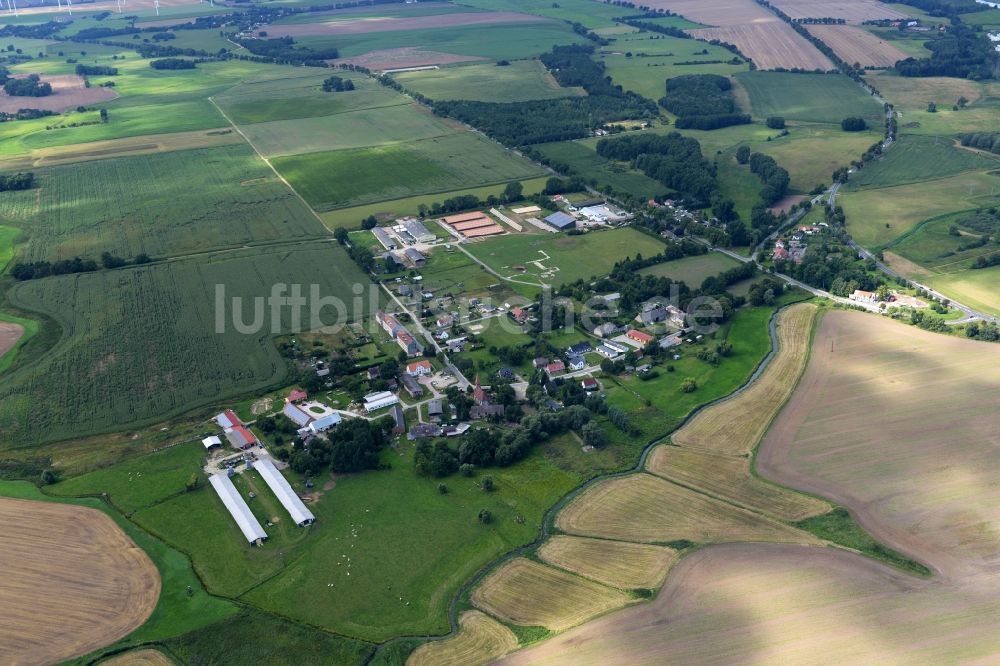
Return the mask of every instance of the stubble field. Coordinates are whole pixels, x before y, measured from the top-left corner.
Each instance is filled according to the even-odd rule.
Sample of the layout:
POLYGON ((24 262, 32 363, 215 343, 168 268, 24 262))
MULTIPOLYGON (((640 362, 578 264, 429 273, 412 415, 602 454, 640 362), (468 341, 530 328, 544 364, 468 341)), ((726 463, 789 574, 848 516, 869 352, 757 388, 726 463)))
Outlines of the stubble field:
POLYGON ((93 509, 68 505, 0 498, 0 521, 4 526, 4 542, 0 557, 0 658, 5 663, 54 663, 89 652, 117 640, 141 625, 152 614, 160 593, 160 578, 156 568, 147 555, 127 537, 109 517, 93 509))
POLYGON ((851 24, 859 24, 866 21, 886 19, 891 20, 897 20, 907 18, 907 14, 875 0, 774 0, 773 5, 794 20, 808 18, 827 18, 842 19, 851 24))
POLYGON ((882 39, 874 33, 859 27, 846 25, 808 25, 807 30, 826 44, 844 61, 851 64, 858 63, 865 67, 887 68, 893 66, 897 61, 905 59, 909 55, 891 42, 882 39))
POLYGON ((509 629, 486 614, 474 610, 464 612, 459 619, 459 631, 454 637, 424 644, 412 653, 406 662, 408 666, 467 666, 471 664, 480 664, 516 649, 518 645, 517 637, 509 629))

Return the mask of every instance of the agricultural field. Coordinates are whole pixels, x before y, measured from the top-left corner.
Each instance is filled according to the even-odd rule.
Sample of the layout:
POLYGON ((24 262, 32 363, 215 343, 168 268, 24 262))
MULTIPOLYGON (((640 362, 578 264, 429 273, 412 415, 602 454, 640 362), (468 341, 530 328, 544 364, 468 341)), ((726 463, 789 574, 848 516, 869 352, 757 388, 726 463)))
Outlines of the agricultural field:
POLYGON ((24 230, 27 240, 18 258, 23 261, 56 260, 79 256, 97 260, 104 251, 128 259, 142 252, 157 258, 278 240, 286 241, 325 237, 327 231, 302 203, 244 143, 225 146, 92 161, 35 170, 41 189, 9 193, 0 200, 0 216, 24 230))
POLYGON ((0 643, 0 659, 9 663, 44 661, 58 662, 87 653, 119 639, 143 624, 154 610, 160 593, 161 579, 152 561, 109 517, 92 508, 37 502, 20 499, 0 498, 0 517, 5 529, 4 546, 0 559, 5 581, 0 597, 0 617, 5 628, 0 643))
POLYGON ((678 557, 676 551, 668 547, 602 539, 593 539, 561 535, 556 535, 547 540, 539 549, 538 555, 545 562, 619 589, 652 589, 661 585, 670 567, 678 557))
POLYGON ((154 649, 140 649, 123 653, 101 662, 102 666, 173 666, 174 662, 162 652, 154 649))
POLYGON ((758 69, 765 71, 778 68, 826 71, 834 70, 835 66, 828 58, 785 23, 776 19, 770 22, 731 25, 690 31, 693 36, 709 41, 716 40, 734 45, 757 65, 758 69))
POLYGON ((693 289, 698 288, 705 278, 717 275, 722 272, 739 265, 738 261, 721 253, 715 252, 709 252, 709 254, 686 257, 648 267, 640 270, 641 274, 662 277, 668 277, 675 281, 682 281, 693 289))
POLYGON ((996 316, 1000 316, 1000 269, 994 267, 986 269, 972 270, 926 276, 921 275, 917 278, 946 295, 951 295, 962 303, 992 314, 996 316))
POLYGON ((562 88, 537 60, 512 61, 508 66, 499 67, 492 63, 459 65, 430 70, 397 73, 392 76, 409 90, 413 90, 433 100, 452 100, 456 99, 504 103, 585 95, 582 88, 562 88))
POLYGON ((291 22, 279 22, 267 26, 268 37, 287 37, 298 38, 312 36, 346 36, 398 31, 406 31, 487 25, 547 22, 538 16, 513 12, 465 11, 454 11, 445 13, 425 13, 396 17, 383 15, 376 18, 361 18, 354 16, 335 17, 330 15, 330 20, 321 20, 328 17, 321 15, 310 17, 314 20, 306 20, 291 22))
POLYGON ((760 118, 778 116, 797 121, 839 124, 844 117, 861 116, 878 127, 882 125, 882 107, 859 86, 844 75, 838 74, 805 74, 757 71, 737 74, 736 79, 749 95, 753 116, 760 118))
MULTIPOLYGON (((616 35, 613 49, 608 49, 601 57, 615 83, 655 101, 665 94, 665 79, 692 73, 711 73, 726 76, 748 70, 746 62, 731 64, 735 54, 723 47, 692 39, 684 39, 656 33, 634 30, 628 33, 616 35)), ((652 19, 653 23, 668 19, 652 19)), ((682 20, 677 17, 669 17, 670 20, 682 20)))
POLYGON ((970 171, 983 171, 1000 167, 1000 158, 989 154, 958 148, 953 140, 941 137, 914 136, 903 134, 890 149, 852 176, 846 187, 850 191, 884 188, 943 178, 970 171))
POLYGON ((735 455, 749 454, 766 431, 772 417, 793 391, 809 352, 810 334, 816 314, 816 306, 808 304, 798 304, 791 307, 779 318, 776 329, 779 350, 758 379, 736 396, 699 413, 670 437, 673 443, 682 447, 735 455), (758 419, 746 419, 747 414, 761 415, 758 419))
POLYGON ((626 163, 617 162, 598 155, 595 147, 596 141, 584 140, 540 144, 533 147, 548 159, 554 162, 568 165, 573 172, 588 181, 596 180, 599 186, 609 185, 615 190, 639 197, 656 197, 668 194, 670 190, 657 181, 632 168, 626 163))
MULTIPOLYGON (((44 358, 9 375, 0 394, 0 441, 49 441, 70 436, 78 437, 169 417, 211 401, 276 384, 286 377, 287 368, 268 338, 293 325, 288 307, 279 312, 279 330, 272 331, 262 312, 255 330, 254 317, 243 304, 239 315, 252 334, 239 333, 230 319, 235 316, 227 304, 224 312, 214 312, 217 284, 225 288, 225 298, 241 297, 244 305, 250 297, 269 294, 273 283, 317 284, 321 295, 348 299, 352 284, 368 285, 368 281, 336 245, 326 243, 308 248, 281 245, 96 273, 61 276, 19 283, 6 293, 10 303, 27 311, 40 312, 55 319, 64 331, 63 337, 44 358), (42 399, 48 407, 44 414, 34 408, 42 399), (94 390, 79 391, 85 384, 94 390), (215 333, 217 324, 225 333, 215 333)), ((330 307, 320 314, 304 309, 300 325, 309 328, 315 313, 323 325, 332 323, 338 312, 330 307)), ((358 318, 366 313, 345 313, 358 318)))
MULTIPOLYGON (((875 0, 774 0, 773 5, 782 12, 794 20, 810 18, 827 18, 842 19, 849 24, 860 24, 867 21, 880 20, 896 20, 908 18, 909 14, 875 0)), ((810 32, 813 26, 809 26, 810 32)))
POLYGON ((995 98, 1000 96, 1000 84, 993 82, 976 82, 965 79, 936 77, 918 78, 897 76, 887 72, 869 74, 866 79, 892 103, 898 113, 897 121, 900 133, 953 137, 964 132, 979 132, 1000 122, 1000 108, 996 104, 995 98), (968 105, 964 108, 954 109, 960 97, 968 99, 968 105), (930 102, 935 102, 936 111, 932 113, 927 110, 930 102))
POLYGON ((453 190, 488 185, 505 186, 508 182, 541 177, 545 171, 527 160, 473 133, 450 131, 434 138, 358 148, 302 154, 274 159, 273 164, 315 210, 327 212, 333 209, 430 194, 439 194, 435 201, 449 198, 453 190))
POLYGON ((884 40, 874 33, 861 27, 845 25, 808 25, 807 30, 831 48, 842 61, 853 64, 858 63, 863 67, 890 68, 898 61, 910 56, 890 40, 884 40))
POLYGON ((517 648, 519 639, 509 629, 486 614, 474 610, 464 612, 459 619, 459 633, 450 638, 423 644, 414 651, 407 661, 408 666, 459 666, 482 663, 501 656, 517 648))
POLYGON ((631 598, 619 591, 524 558, 517 558, 508 562, 492 573, 478 585, 471 595, 472 603, 482 610, 509 622, 525 626, 541 626, 554 631, 565 630, 597 615, 627 605, 631 598))
POLYGON ((552 284, 563 284, 608 274, 616 261, 639 254, 650 256, 660 253, 664 247, 661 241, 630 228, 591 232, 581 235, 552 234, 540 235, 509 235, 470 245, 469 251, 500 274, 513 277, 536 278, 552 284))
POLYGON ((766 541, 796 543, 816 543, 812 536, 772 519, 646 473, 637 473, 632 475, 600 481, 572 500, 556 517, 556 526, 564 532, 575 535, 644 543, 659 543, 683 540, 704 543, 735 541, 766 541))
POLYGON ((890 188, 851 191, 838 195, 838 202, 844 209, 847 219, 847 230, 859 245, 871 248, 883 246, 902 236, 920 222, 930 218, 963 209, 995 205, 1000 201, 1000 177, 994 172, 969 171, 945 178, 917 183, 900 185, 890 188))

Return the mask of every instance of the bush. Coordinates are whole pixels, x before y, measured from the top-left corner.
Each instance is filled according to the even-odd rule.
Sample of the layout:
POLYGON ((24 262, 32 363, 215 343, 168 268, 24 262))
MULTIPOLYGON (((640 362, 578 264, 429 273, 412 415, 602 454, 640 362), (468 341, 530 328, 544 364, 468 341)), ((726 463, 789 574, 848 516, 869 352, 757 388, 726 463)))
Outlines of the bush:
POLYGON ((842 119, 841 123, 841 127, 843 131, 852 132, 863 131, 867 129, 867 123, 863 118, 857 117, 850 117, 842 119))
POLYGON ((478 519, 481 524, 490 524, 493 520, 492 514, 489 510, 484 508, 480 510, 478 515, 478 519))
POLYGON ((783 117, 773 116, 766 119, 766 126, 771 129, 785 129, 785 120, 783 117))
POLYGON ((697 390, 697 382, 692 378, 686 378, 682 383, 681 387, 683 392, 687 393, 691 393, 697 390))

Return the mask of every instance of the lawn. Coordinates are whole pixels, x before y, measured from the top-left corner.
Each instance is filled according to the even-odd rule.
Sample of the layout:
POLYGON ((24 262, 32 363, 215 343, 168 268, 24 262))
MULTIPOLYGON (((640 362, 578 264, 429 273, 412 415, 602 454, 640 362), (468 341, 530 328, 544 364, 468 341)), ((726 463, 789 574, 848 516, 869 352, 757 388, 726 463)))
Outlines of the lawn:
POLYGON ((573 172, 588 181, 596 181, 596 187, 610 186, 617 192, 621 192, 642 199, 668 194, 670 190, 655 180, 632 168, 626 163, 615 162, 598 155, 591 142, 568 141, 535 145, 534 148, 554 163, 567 165, 573 172))
POLYGON ((581 88, 562 88, 537 60, 512 61, 508 66, 499 67, 492 63, 459 65, 430 70, 397 73, 392 76, 409 90, 413 90, 433 100, 468 100, 503 103, 517 102, 540 99, 550 99, 585 94, 581 88))
POLYGON ((224 146, 91 161, 34 170, 40 187, 30 190, 7 193, 0 201, 0 215, 10 224, 20 226, 29 240, 21 249, 22 260, 57 260, 79 256, 97 260, 104 251, 129 259, 142 252, 155 258, 268 241, 326 237, 326 230, 286 185, 243 143, 224 146))
POLYGON ((922 181, 940 179, 967 171, 994 169, 1000 166, 1000 158, 956 147, 953 140, 939 137, 912 136, 903 134, 891 148, 851 177, 846 189, 855 190, 882 188, 922 181))
POLYGON ((686 257, 676 260, 654 265, 640 270, 640 274, 662 277, 668 277, 675 281, 682 281, 692 289, 698 288, 704 279, 740 265, 738 261, 728 256, 718 252, 711 252, 704 255, 686 257))
MULTIPOLYGON (((271 293, 274 283, 299 284, 307 297, 314 288, 319 297, 351 303, 353 284, 370 284, 336 244, 326 243, 306 248, 291 245, 230 252, 139 267, 47 278, 16 284, 6 295, 14 307, 51 316, 63 330, 62 337, 48 353, 8 375, 0 392, 0 442, 35 443, 129 428, 169 418, 207 403, 281 384, 288 370, 269 338, 295 326, 289 307, 278 310, 277 322, 265 316, 263 299, 271 293), (240 333, 231 319, 238 316, 249 333, 240 333), (232 297, 240 297, 239 312, 233 312, 232 297), (251 306, 248 299, 261 297, 260 305, 251 306), (221 309, 216 307, 222 288, 221 309)), ((305 329, 333 323, 341 316, 334 306, 320 311, 306 307, 298 325, 305 329)), ((366 313, 346 312, 348 316, 359 317, 366 313)))
POLYGON ((274 160, 274 165, 315 209, 321 211, 419 195, 450 192, 457 189, 488 185, 506 184, 511 181, 539 177, 545 174, 541 168, 491 142, 469 132, 451 133, 435 138, 394 144, 282 157, 274 160))
POLYGON ((882 112, 881 106, 858 85, 842 74, 807 74, 755 71, 737 74, 736 78, 749 95, 753 115, 758 118, 778 116, 793 120, 839 124, 844 117, 861 116, 871 123, 881 126, 882 112))
POLYGON ((502 275, 536 278, 555 285, 606 275, 617 261, 640 254, 650 256, 660 253, 665 248, 662 242, 629 227, 619 229, 595 231, 580 235, 554 234, 540 235, 510 235, 467 246, 470 252, 502 275))

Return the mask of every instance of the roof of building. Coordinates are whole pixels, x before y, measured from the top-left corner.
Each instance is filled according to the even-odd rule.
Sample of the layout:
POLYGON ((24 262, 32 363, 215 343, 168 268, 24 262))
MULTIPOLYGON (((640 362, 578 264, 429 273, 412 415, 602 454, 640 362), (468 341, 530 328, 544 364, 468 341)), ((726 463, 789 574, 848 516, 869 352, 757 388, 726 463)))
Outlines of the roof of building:
POLYGON ((253 463, 253 467, 261 476, 297 525, 307 524, 314 521, 315 517, 298 496, 284 477, 269 458, 260 458, 253 463))
POLYGON ((257 441, 255 436, 241 424, 229 429, 225 432, 227 438, 236 448, 244 448, 253 444, 257 441))
POLYGON ((568 349, 571 354, 580 354, 585 353, 592 350, 592 346, 590 342, 584 341, 570 346, 568 349))
POLYGON ((419 239, 422 237, 433 236, 435 235, 425 227, 423 223, 415 219, 406 219, 401 221, 402 224, 410 234, 419 239))
POLYGON ((591 377, 585 377, 581 382, 582 388, 595 388, 600 385, 597 380, 591 377))
POLYGON ((338 424, 343 420, 339 413, 334 412, 316 419, 308 426, 313 432, 318 433, 323 432, 338 424))
POLYGON ((503 416, 505 412, 505 407, 502 405, 475 405, 470 408, 470 418, 474 419, 474 420, 486 418, 492 416, 503 416))
POLYGON ((441 220, 448 224, 455 224, 486 217, 484 213, 480 211, 471 211, 473 212, 462 213, 443 217, 441 220))
POLYGON ((213 435, 205 438, 201 441, 206 449, 210 448, 214 446, 221 445, 221 441, 219 437, 213 435))
POLYGON ((544 218, 544 221, 552 226, 561 229, 575 225, 575 218, 568 214, 560 211, 552 214, 544 218))
POLYGON ((505 232, 504 228, 497 224, 490 224, 492 225, 461 231, 460 233, 467 238, 474 238, 501 234, 505 232))
POLYGON ((237 425, 241 425, 242 423, 232 410, 228 409, 217 415, 214 419, 218 425, 224 429, 232 428, 237 425))
POLYGON ((424 261, 425 259, 424 255, 419 251, 414 248, 410 247, 405 249, 405 254, 411 261, 415 262, 424 261))
POLYGON ((429 415, 442 414, 443 412, 443 401, 440 399, 433 399, 428 402, 427 407, 428 413, 429 415))
POLYGON ((429 360, 424 359, 424 360, 415 361, 408 364, 406 367, 407 372, 410 373, 417 371, 418 369, 422 369, 431 370, 432 366, 429 360))
POLYGON ((653 340, 654 336, 644 332, 633 329, 631 329, 625 334, 630 338, 639 342, 647 343, 653 340))
POLYGON ((408 436, 411 439, 415 439, 425 437, 438 437, 442 435, 442 429, 439 425, 418 423, 412 426, 409 431, 408 436))
POLYGON ((229 477, 224 473, 212 475, 209 479, 210 483, 215 490, 247 540, 252 543, 260 539, 266 539, 267 535, 245 501, 239 493, 229 477))
POLYGON ((293 389, 287 397, 287 402, 296 402, 301 401, 307 399, 308 395, 306 391, 298 389, 293 389))
POLYGON ((565 363, 562 361, 556 361, 551 363, 546 366, 546 371, 551 373, 552 372, 559 372, 565 370, 565 363))
POLYGON ((284 415, 301 427, 305 426, 313 419, 306 411, 291 403, 285 403, 283 410, 284 415))

